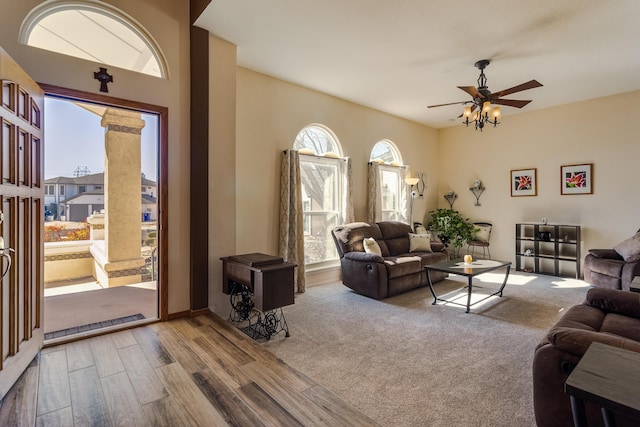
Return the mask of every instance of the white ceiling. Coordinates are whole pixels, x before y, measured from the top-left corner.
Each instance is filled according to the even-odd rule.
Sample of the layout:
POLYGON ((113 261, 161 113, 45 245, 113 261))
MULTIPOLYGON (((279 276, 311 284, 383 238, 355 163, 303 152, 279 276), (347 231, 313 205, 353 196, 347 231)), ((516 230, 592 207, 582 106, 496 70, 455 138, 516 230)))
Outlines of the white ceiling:
POLYGON ((534 100, 521 110, 509 107, 502 107, 503 120, 514 114, 597 97, 640 89, 640 0, 455 0, 213 0, 195 24, 236 45, 238 65, 401 117, 437 128, 458 125, 462 105, 426 109, 427 105, 470 100, 470 96, 456 86, 476 86, 479 72, 473 63, 484 58, 493 60, 485 71, 489 88, 493 93, 536 78, 544 86, 504 97, 512 99, 529 99, 534 100))

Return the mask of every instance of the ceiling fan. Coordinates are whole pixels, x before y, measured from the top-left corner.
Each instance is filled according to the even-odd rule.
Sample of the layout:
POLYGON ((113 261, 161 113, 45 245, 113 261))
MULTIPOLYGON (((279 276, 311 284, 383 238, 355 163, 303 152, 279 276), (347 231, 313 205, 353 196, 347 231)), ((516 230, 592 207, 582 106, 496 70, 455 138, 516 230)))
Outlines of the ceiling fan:
POLYGON ((487 59, 477 61, 474 65, 480 70, 480 75, 477 81, 478 87, 468 86, 458 86, 458 88, 466 92, 472 97, 472 101, 464 101, 427 106, 431 108, 459 104, 472 104, 465 106, 464 113, 460 116, 465 118, 464 122, 467 126, 471 123, 475 123, 475 128, 481 131, 486 123, 490 123, 496 126, 500 117, 500 111, 499 107, 493 107, 493 110, 491 104, 503 105, 518 108, 522 108, 532 101, 530 100, 521 100, 505 99, 501 97, 529 89, 544 86, 536 80, 531 80, 527 82, 498 92, 493 93, 488 89, 487 80, 483 70, 490 64, 491 60, 487 59))

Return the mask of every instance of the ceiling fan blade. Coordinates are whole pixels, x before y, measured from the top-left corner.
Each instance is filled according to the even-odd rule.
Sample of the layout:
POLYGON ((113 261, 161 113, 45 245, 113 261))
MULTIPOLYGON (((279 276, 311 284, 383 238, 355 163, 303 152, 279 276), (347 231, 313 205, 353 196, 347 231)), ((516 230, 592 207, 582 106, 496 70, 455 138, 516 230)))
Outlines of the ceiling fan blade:
POLYGON ((469 94, 473 98, 479 97, 484 99, 484 96, 479 92, 478 91, 476 87, 472 86, 458 86, 458 88, 464 91, 469 94))
POLYGON ((432 108, 444 106, 453 105, 464 104, 470 101, 461 101, 459 102, 447 103, 443 104, 433 105, 428 106, 427 108, 432 108))
POLYGON ((525 106, 532 101, 530 100, 522 100, 500 99, 495 99, 491 101, 494 104, 498 104, 517 108, 521 108, 525 106))
POLYGON ((500 91, 492 94, 492 98, 494 96, 499 98, 510 94, 534 88, 544 86, 536 80, 531 80, 531 81, 515 86, 511 88, 500 91))

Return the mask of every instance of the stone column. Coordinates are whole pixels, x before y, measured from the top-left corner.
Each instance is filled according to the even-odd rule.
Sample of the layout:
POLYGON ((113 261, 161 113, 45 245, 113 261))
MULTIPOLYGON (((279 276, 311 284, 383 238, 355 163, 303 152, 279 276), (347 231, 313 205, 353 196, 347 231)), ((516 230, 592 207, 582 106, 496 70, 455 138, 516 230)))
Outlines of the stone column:
POLYGON ((96 277, 102 285, 110 287, 141 282, 141 267, 145 265, 141 253, 141 131, 145 124, 138 113, 123 110, 107 109, 101 123, 105 130, 105 160, 104 183, 105 204, 104 247, 96 244, 92 249, 96 263, 96 277))

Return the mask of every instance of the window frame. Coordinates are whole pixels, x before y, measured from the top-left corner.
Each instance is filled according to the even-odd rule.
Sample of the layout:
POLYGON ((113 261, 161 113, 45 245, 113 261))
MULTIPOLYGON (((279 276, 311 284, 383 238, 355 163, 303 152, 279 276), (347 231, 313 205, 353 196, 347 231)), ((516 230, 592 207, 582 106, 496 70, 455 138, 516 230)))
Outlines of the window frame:
MULTIPOLYGON (((293 149, 298 151, 300 155, 300 165, 301 173, 305 174, 306 165, 317 165, 323 167, 330 166, 335 168, 336 175, 334 185, 333 203, 336 208, 332 210, 316 209, 303 198, 303 205, 302 216, 305 252, 305 267, 312 269, 335 265, 340 261, 338 254, 330 234, 331 229, 325 230, 326 234, 324 242, 325 246, 325 258, 319 261, 308 262, 310 241, 306 236, 311 236, 311 230, 314 216, 335 217, 335 225, 339 225, 344 219, 346 214, 345 197, 346 185, 346 163, 342 155, 342 148, 338 139, 331 129, 321 124, 313 123, 300 130, 294 139, 293 149), (312 138, 303 135, 310 130, 324 134, 325 140, 314 142, 312 138), (320 152, 319 148, 324 148, 324 152, 320 152), (332 255, 327 255, 330 251, 332 255)), ((301 184, 304 190, 304 179, 302 179, 301 184)))
POLYGON ((380 190, 382 197, 381 203, 382 221, 402 221, 404 216, 408 216, 406 210, 406 203, 403 203, 402 197, 404 184, 406 186, 404 179, 405 174, 402 167, 381 164, 379 168, 380 190), (386 173, 392 174, 396 176, 396 186, 395 191, 390 194, 395 195, 395 200, 393 208, 389 209, 385 209, 384 198, 384 187, 385 181, 383 176, 386 173))
POLYGON ((379 174, 378 176, 381 200, 379 200, 381 215, 380 221, 401 221, 408 220, 409 214, 409 210, 406 199, 406 189, 405 185, 406 169, 403 165, 402 156, 396 144, 388 139, 383 139, 376 142, 372 148, 370 154, 370 162, 375 162, 379 164, 379 174), (393 193, 395 196, 394 208, 390 209, 384 209, 384 193, 385 183, 384 176, 387 172, 396 175, 396 187, 393 193), (387 149, 382 151, 385 153, 390 153, 392 157, 374 155, 374 152, 383 144, 387 149))

